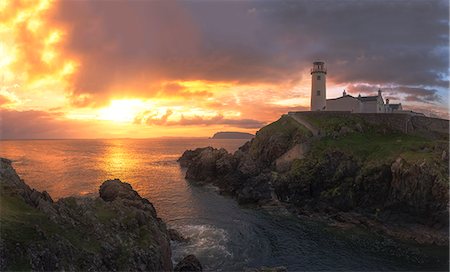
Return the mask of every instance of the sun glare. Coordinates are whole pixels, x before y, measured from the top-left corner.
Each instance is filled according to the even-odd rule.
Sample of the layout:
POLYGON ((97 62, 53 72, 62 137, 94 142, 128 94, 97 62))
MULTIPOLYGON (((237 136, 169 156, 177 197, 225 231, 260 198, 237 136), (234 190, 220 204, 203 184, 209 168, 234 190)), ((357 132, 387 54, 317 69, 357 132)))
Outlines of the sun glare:
POLYGON ((105 108, 99 110, 98 115, 98 119, 111 121, 118 122, 132 122, 138 113, 139 113, 146 109, 146 104, 143 100, 133 99, 131 100, 112 100, 109 106, 105 108))

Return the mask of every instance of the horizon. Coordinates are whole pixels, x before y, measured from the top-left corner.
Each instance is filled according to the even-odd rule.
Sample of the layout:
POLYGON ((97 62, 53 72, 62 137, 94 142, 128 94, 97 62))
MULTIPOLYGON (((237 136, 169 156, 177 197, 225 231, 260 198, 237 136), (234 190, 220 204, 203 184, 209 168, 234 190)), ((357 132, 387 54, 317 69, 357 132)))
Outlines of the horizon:
POLYGON ((328 67, 327 84, 327 98, 340 97, 344 89, 350 95, 373 95, 381 88, 384 98, 394 103, 402 103, 404 109, 420 112, 433 117, 449 119, 449 2, 444 0, 391 2, 387 1, 342 2, 324 1, 267 2, 253 1, 238 2, 146 1, 131 2, 39 0, 34 2, 4 0, 0 5, 0 140, 115 139, 204 138, 222 130, 254 133, 287 112, 309 110, 311 83, 310 69, 314 60, 322 59, 328 67))

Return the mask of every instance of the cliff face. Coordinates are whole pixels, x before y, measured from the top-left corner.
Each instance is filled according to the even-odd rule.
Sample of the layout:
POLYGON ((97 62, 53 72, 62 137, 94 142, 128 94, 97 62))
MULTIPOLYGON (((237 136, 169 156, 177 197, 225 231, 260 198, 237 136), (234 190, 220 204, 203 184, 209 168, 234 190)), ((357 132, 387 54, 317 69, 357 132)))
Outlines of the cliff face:
POLYGON ((100 188, 100 198, 64 198, 54 202, 46 192, 39 192, 32 189, 21 180, 11 165, 11 161, 1 158, 0 163, 1 207, 0 270, 28 270, 51 271, 58 270, 81 271, 96 270, 111 271, 115 270, 140 271, 167 271, 172 270, 171 254, 169 236, 166 226, 157 216, 154 207, 148 200, 143 198, 127 183, 116 180, 105 181, 100 188))
POLYGON ((235 196, 240 203, 252 203, 263 205, 280 201, 297 213, 309 215, 314 214, 325 214, 332 218, 349 218, 343 221, 370 221, 372 225, 379 224, 387 233, 390 226, 405 226, 403 234, 398 236, 410 238, 422 243, 448 244, 448 157, 445 152, 448 148, 448 142, 428 139, 409 135, 370 124, 358 118, 342 119, 325 117, 314 121, 320 126, 321 136, 315 136, 289 116, 283 116, 281 119, 260 130, 254 139, 248 142, 232 155, 223 150, 203 148, 185 152, 179 161, 187 168, 186 178, 195 182, 211 182, 218 186, 222 192, 235 196), (404 232, 412 225, 427 228, 432 234, 430 238, 419 237, 420 233, 411 231, 405 236, 404 232), (279 158, 289 158, 283 167, 278 167, 279 158), (295 146, 306 147, 293 158, 295 146), (350 218, 342 213, 356 215, 350 218))

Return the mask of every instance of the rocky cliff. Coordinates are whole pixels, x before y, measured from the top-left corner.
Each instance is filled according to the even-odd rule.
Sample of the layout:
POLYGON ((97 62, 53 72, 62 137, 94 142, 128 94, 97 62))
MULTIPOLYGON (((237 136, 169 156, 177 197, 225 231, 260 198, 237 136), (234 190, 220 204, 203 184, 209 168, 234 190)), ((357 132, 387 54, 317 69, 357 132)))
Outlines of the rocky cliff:
POLYGON ((186 178, 194 182, 203 183, 213 183, 219 187, 222 193, 233 195, 242 204, 253 203, 259 205, 279 203, 301 216, 318 217, 333 223, 358 225, 373 231, 378 231, 405 239, 412 239, 419 243, 448 245, 448 141, 409 135, 396 130, 372 124, 358 117, 345 118, 325 116, 314 116, 315 120, 305 120, 309 125, 304 126, 290 116, 286 115, 277 121, 261 129, 252 140, 248 142, 233 154, 208 147, 185 152, 179 160, 181 165, 187 167, 186 178), (321 132, 319 137, 306 127, 313 123, 321 132))
POLYGON ((108 180, 101 185, 98 198, 83 198, 67 197, 54 202, 48 193, 33 190, 18 177, 9 160, 0 158, 1 207, 0 212, 1 227, 0 250, 0 270, 27 270, 50 271, 58 270, 81 271, 172 271, 172 266, 169 233, 163 221, 158 218, 154 207, 148 200, 141 197, 130 185, 119 180, 108 180))

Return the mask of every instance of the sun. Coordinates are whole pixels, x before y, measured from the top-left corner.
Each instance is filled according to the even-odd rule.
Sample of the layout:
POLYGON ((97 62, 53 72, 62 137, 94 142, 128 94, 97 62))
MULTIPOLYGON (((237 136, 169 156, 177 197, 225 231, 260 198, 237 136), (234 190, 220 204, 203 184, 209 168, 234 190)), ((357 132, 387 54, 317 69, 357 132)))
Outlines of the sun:
POLYGON ((127 122, 133 122, 137 114, 145 110, 147 105, 144 101, 137 99, 127 99, 123 100, 112 100, 109 106, 98 111, 97 119, 103 120, 126 123, 127 122))

